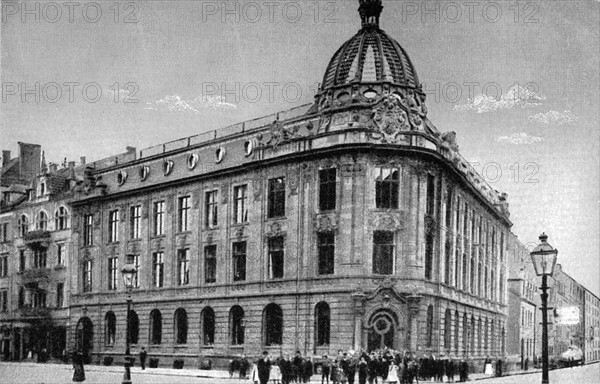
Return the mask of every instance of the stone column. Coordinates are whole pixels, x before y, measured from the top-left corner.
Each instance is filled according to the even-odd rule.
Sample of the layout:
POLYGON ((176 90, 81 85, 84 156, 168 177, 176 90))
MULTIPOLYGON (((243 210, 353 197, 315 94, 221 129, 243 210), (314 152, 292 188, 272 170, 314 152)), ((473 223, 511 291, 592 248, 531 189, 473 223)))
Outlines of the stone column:
POLYGON ((363 292, 360 291, 352 293, 353 304, 354 310, 354 326, 353 349, 356 351, 360 350, 363 346, 362 345, 362 337, 363 321, 363 317, 365 313, 364 302, 366 296, 363 292))
POLYGON ((421 297, 416 295, 412 295, 407 297, 408 313, 408 342, 409 350, 414 353, 418 352, 417 351, 418 335, 418 317, 420 309, 420 303, 421 297))

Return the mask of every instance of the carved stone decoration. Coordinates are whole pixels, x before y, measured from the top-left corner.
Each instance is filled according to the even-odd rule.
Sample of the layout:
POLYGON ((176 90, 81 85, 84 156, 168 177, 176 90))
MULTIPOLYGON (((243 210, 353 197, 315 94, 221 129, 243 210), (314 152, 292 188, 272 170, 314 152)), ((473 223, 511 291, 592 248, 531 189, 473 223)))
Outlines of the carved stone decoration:
POLYGON ((281 224, 279 222, 275 222, 271 224, 268 227, 267 231, 265 232, 265 236, 268 240, 268 238, 283 236, 286 236, 286 233, 282 228, 281 224))
POLYGON ((299 182, 297 174, 294 172, 290 172, 288 175, 289 184, 288 182, 290 192, 289 193, 290 196, 295 195, 297 195, 298 191, 299 182))
POLYGON ((348 114, 344 113, 338 113, 340 114, 335 114, 333 117, 332 126, 341 126, 345 125, 349 123, 348 114))
POLYGON ((329 128, 330 127, 332 118, 331 115, 326 115, 328 116, 322 116, 319 122, 319 126, 318 133, 321 133, 328 132, 329 128))
POLYGON ((221 203, 223 204, 227 204, 229 199, 229 187, 227 183, 225 183, 221 185, 221 203))
POLYGON ((129 253, 133 253, 135 254, 139 252, 139 245, 137 241, 133 242, 130 242, 128 245, 128 251, 129 253))
POLYGON ((178 240, 179 244, 179 247, 183 249, 184 248, 185 248, 187 241, 187 237, 184 233, 183 235, 180 235, 178 240))
POLYGON ((403 131, 409 131, 411 128, 408 119, 407 112, 403 109, 400 97, 396 95, 385 95, 377 106, 374 107, 372 116, 376 129, 376 130, 370 134, 376 139, 380 139, 384 142, 391 143, 397 143, 399 134, 403 131))
POLYGON ((209 232, 206 236, 206 243, 208 244, 212 244, 214 241, 214 236, 212 232, 209 232))
POLYGON ((360 163, 348 163, 346 164, 342 164, 341 169, 341 173, 342 177, 351 177, 356 175, 363 174, 365 170, 365 167, 360 163))
POLYGON ((333 213, 329 215, 320 215, 316 216, 314 221, 314 225, 316 232, 330 232, 337 231, 338 227, 338 223, 337 218, 333 213))
POLYGON ((388 213, 376 213, 372 216, 370 224, 374 230, 402 230, 404 227, 404 220, 396 214, 388 213))
POLYGON ((261 178, 259 173, 253 182, 253 189, 254 201, 256 202, 260 201, 262 193, 262 183, 261 178))
POLYGON ((154 245, 154 249, 161 249, 162 247, 162 240, 161 238, 157 238, 156 240, 155 238, 154 245))
POLYGON ((235 236, 236 238, 240 238, 244 237, 244 226, 240 226, 236 228, 235 232, 235 236))

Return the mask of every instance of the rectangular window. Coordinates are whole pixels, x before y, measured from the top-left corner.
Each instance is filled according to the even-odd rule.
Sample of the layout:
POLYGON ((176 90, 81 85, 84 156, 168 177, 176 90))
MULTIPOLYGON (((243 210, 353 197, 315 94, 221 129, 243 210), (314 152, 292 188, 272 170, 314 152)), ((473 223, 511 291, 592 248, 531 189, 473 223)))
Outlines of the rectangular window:
POLYGON ((21 249, 20 251, 19 249, 19 272, 21 272, 25 271, 26 267, 26 257, 25 250, 21 249))
POLYGON ((85 216, 84 214, 83 235, 83 240, 84 246, 92 246, 93 244, 93 215, 91 214, 86 214, 85 216))
POLYGON ((468 203, 465 202, 464 207, 464 213, 463 232, 464 236, 466 236, 468 235, 469 221, 469 208, 468 203))
POLYGON ((0 259, 0 277, 6 277, 8 274, 8 256, 1 256, 0 259))
POLYGON ((244 281, 246 278, 246 242, 235 242, 232 246, 232 251, 233 273, 233 281, 244 281))
POLYGON ((336 200, 337 178, 337 171, 334 167, 330 169, 319 170, 319 209, 322 211, 328 211, 336 209, 336 200))
POLYGON ((178 269, 179 273, 178 280, 178 285, 188 285, 190 280, 190 262, 189 249, 182 249, 178 251, 178 269))
POLYGON ((154 235, 157 236, 164 235, 165 213, 165 201, 159 201, 154 203, 154 209, 153 213, 154 223, 154 235))
POLYGON ((0 312, 7 312, 8 308, 8 292, 7 290, 3 290, 1 291, 0 292, 0 312))
POLYGON ((140 256, 138 255, 133 255, 132 257, 132 261, 136 272, 134 276, 133 277, 133 287, 135 288, 139 288, 140 286, 140 270, 141 266, 140 261, 140 256))
POLYGON ((189 222, 190 200, 190 196, 185 196, 178 199, 178 232, 185 232, 189 230, 189 222))
POLYGON ((335 236, 333 232, 327 232, 323 233, 318 233, 318 275, 329 275, 334 274, 335 241, 335 236))
POLYGON ((34 268, 44 268, 46 267, 47 255, 47 249, 45 248, 35 248, 33 252, 34 252, 34 268))
POLYGON ((426 210, 426 214, 431 216, 434 214, 435 206, 435 179, 434 175, 428 174, 427 177, 427 189, 426 210))
POLYGON ((92 290, 92 262, 93 261, 89 260, 84 262, 83 267, 83 292, 91 292, 92 290))
POLYGON ((378 274, 386 274, 384 275, 394 274, 394 250, 395 246, 394 241, 394 232, 382 231, 375 231, 373 237, 373 273, 378 274))
POLYGON ((65 263, 64 256, 65 258, 64 250, 65 248, 64 244, 57 244, 57 264, 60 265, 64 265, 65 263))
POLYGON ((8 240, 8 233, 9 223, 2 223, 0 227, 0 242, 7 242, 8 240))
POLYGON ((58 308, 62 308, 64 304, 64 283, 57 283, 56 303, 56 307, 58 308))
POLYGON ((205 199, 205 226, 208 228, 213 228, 217 227, 218 223, 218 204, 217 195, 218 191, 214 191, 206 192, 205 199))
POLYGON ((117 283, 118 273, 117 275, 118 267, 118 259, 117 257, 113 257, 108 259, 108 290, 116 290, 117 288, 117 283))
POLYGON ((279 178, 269 179, 268 182, 268 209, 267 216, 268 218, 283 217, 285 216, 285 180, 284 176, 279 178))
POLYGON ((25 305, 25 291, 23 286, 19 286, 18 289, 18 307, 21 308, 25 305))
POLYGON ((113 211, 109 212, 109 232, 108 230, 109 238, 109 242, 113 243, 119 241, 119 237, 118 233, 119 227, 119 213, 118 209, 113 211))
POLYGON ((444 283, 449 285, 450 283, 451 259, 452 245, 450 239, 447 239, 445 245, 445 264, 444 279, 444 283))
POLYGON ((130 207, 130 239, 136 239, 140 238, 140 233, 141 211, 141 207, 142 206, 139 205, 130 207))
POLYGON ((217 245, 208 245, 210 246, 205 246, 204 251, 204 269, 205 283, 216 283, 216 276, 217 266, 216 259, 217 245))
POLYGON ((269 266, 268 270, 270 279, 284 278, 284 241, 283 237, 278 237, 270 238, 268 242, 269 266))
POLYGON ((163 287, 164 283, 164 258, 163 260, 164 252, 157 252, 153 254, 153 286, 157 288, 163 287))
POLYGON ((429 234, 426 236, 425 251, 425 279, 431 280, 433 276, 433 253, 434 239, 433 234, 429 234))
POLYGON ((248 221, 247 185, 240 186, 234 187, 234 217, 235 223, 244 223, 248 221))
POLYGON ((380 168, 376 170, 377 174, 376 181, 376 208, 381 209, 398 209, 399 201, 400 173, 398 169, 390 168, 380 168))
POLYGON ((32 294, 32 307, 35 308, 46 308, 46 300, 47 296, 45 291, 37 291, 32 294))
POLYGON ((452 209, 453 195, 453 191, 452 189, 449 185, 446 192, 446 208, 445 223, 446 227, 450 228, 452 220, 452 209))

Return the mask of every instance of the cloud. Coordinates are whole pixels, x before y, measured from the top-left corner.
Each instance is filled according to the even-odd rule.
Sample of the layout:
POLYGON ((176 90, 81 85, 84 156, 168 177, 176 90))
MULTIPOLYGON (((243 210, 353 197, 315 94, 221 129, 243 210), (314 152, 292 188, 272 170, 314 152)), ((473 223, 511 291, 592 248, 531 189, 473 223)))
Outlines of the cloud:
POLYGON ((569 110, 565 110, 564 112, 554 111, 551 110, 545 113, 540 113, 530 116, 529 115, 529 120, 533 122, 549 125, 562 125, 572 123, 578 121, 579 117, 569 110))
POLYGON ((515 107, 526 108, 532 108, 542 105, 542 101, 546 99, 535 92, 515 84, 515 85, 508 89, 506 94, 501 95, 500 99, 490 96, 481 94, 474 97, 474 99, 465 104, 461 104, 454 106, 454 110, 461 112, 474 111, 478 113, 483 113, 501 110, 511 109, 515 107))
POLYGON ((526 133, 515 133, 509 136, 503 136, 496 138, 496 142, 517 145, 528 145, 536 143, 545 141, 543 137, 532 136, 526 133))
POLYGON ((213 109, 226 110, 237 109, 236 104, 228 103, 224 97, 216 95, 199 96, 190 100, 186 100, 177 95, 168 95, 164 98, 151 103, 146 103, 147 106, 143 109, 173 112, 187 112, 200 113, 200 109, 208 108, 213 109))

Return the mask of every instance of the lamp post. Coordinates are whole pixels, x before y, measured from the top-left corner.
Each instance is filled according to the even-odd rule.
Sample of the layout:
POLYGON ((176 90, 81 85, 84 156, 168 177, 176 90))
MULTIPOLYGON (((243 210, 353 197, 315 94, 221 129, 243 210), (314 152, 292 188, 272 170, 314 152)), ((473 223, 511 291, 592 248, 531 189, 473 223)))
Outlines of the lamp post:
POLYGON ((557 258, 558 250, 553 248, 547 241, 548 236, 544 233, 538 237, 541 242, 530 254, 537 276, 542 276, 541 296, 542 314, 542 384, 549 384, 548 365, 548 320, 547 309, 548 296, 547 289, 548 291, 547 280, 548 276, 552 276, 557 258))
POLYGON ((128 254, 126 257, 126 263, 121 270, 125 287, 127 291, 127 301, 126 324, 126 339, 125 362, 124 366, 125 368, 122 384, 132 384, 130 370, 131 366, 130 349, 130 314, 132 298, 131 297, 131 290, 133 286, 135 276, 137 272, 133 262, 133 255, 128 254))

